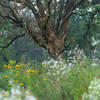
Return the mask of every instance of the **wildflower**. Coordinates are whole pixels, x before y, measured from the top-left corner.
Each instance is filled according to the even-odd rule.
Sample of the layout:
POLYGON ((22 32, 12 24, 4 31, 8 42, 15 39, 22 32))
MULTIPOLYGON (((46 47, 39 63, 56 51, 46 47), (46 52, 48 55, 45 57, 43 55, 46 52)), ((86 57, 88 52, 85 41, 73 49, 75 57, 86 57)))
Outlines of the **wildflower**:
POLYGON ((21 92, 19 88, 14 89, 16 88, 12 88, 11 90, 11 94, 15 96, 16 95, 21 95, 21 92))
POLYGON ((2 93, 2 96, 6 96, 6 93, 2 93))
POLYGON ((47 80, 47 78, 43 78, 42 80, 47 80))
POLYGON ((30 72, 34 73, 38 73, 40 71, 36 70, 31 70, 29 69, 24 72, 25 73, 32 73, 30 72))
POLYGON ((19 70, 19 68, 16 68, 16 70, 19 70))
POLYGON ((21 65, 16 65, 16 67, 21 67, 21 65))
POLYGON ((9 69, 13 68, 12 67, 9 63, 8 68, 9 69))
POLYGON ((36 98, 30 95, 31 96, 26 96, 25 100, 29 100, 27 99, 32 100, 36 100, 36 98))
POLYGON ((20 81, 16 80, 14 81, 17 83, 20 81))
POLYGON ((5 95, 9 95, 9 91, 4 92, 7 94, 5 95))
POLYGON ((13 81, 11 80, 10 79, 9 84, 13 84, 13 81))
POLYGON ((29 69, 30 70, 27 70, 25 71, 29 73, 33 71, 29 69))
POLYGON ((82 100, 99 100, 100 98, 100 94, 99 96, 100 92, 100 79, 95 78, 92 82, 91 80, 90 86, 88 88, 88 93, 84 93, 82 97, 82 100))
POLYGON ((9 84, 8 83, 8 87, 11 87, 13 85, 9 84))
POLYGON ((26 94, 23 96, 28 96, 28 94, 26 94))
POLYGON ((10 76, 8 75, 3 76, 6 78, 7 78, 10 76))
POLYGON ((25 67, 27 65, 24 64, 20 65, 25 67))
POLYGON ((16 73, 19 73, 19 71, 16 71, 16 73))
POLYGON ((22 96, 24 96, 24 100, 29 100, 27 99, 32 100, 38 100, 32 95, 30 94, 32 93, 25 91, 26 92, 22 91, 22 87, 18 86, 16 88, 16 84, 15 86, 11 85, 14 87, 11 87, 11 92, 9 94, 9 91, 2 91, 1 89, 0 94, 0 100, 22 100, 22 96))
POLYGON ((43 64, 42 62, 42 66, 45 66, 44 62, 43 64))
POLYGON ((30 92, 28 90, 25 92, 28 96, 30 92))
POLYGON ((38 73, 40 71, 36 70, 32 70, 32 73, 38 73))
POLYGON ((18 85, 23 86, 24 86, 24 83, 21 83, 18 85))
POLYGON ((93 63, 92 66, 94 66, 94 67, 98 65, 95 63, 93 63))
POLYGON ((9 63, 13 65, 14 63, 15 65, 16 61, 10 60, 9 63))
POLYGON ((21 95, 21 91, 18 89, 16 89, 15 94, 20 95, 21 95))
POLYGON ((2 66, 6 68, 8 66, 6 65, 2 66))
POLYGON ((38 84, 34 84, 34 87, 38 87, 38 84))

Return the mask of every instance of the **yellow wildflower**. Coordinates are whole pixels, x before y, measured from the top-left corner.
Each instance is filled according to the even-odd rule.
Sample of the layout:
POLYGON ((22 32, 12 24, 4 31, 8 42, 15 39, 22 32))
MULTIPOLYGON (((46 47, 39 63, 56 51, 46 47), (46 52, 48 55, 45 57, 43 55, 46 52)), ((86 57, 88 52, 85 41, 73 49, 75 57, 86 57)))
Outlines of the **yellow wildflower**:
POLYGON ((6 78, 7 78, 10 76, 8 75, 3 76, 6 78))
POLYGON ((19 70, 19 68, 16 68, 16 70, 19 70))
POLYGON ((9 63, 11 64, 15 64, 16 62, 17 61, 10 60, 9 63))
POLYGON ((8 84, 8 87, 11 87, 11 84, 8 84))
POLYGON ((6 93, 2 93, 2 96, 6 96, 6 93))
POLYGON ((17 83, 20 81, 16 80, 14 81, 17 83))
POLYGON ((26 96, 30 96, 27 94, 23 95, 26 96))
POLYGON ((8 66, 6 65, 2 66, 6 68, 8 66))
POLYGON ((25 67, 27 65, 24 64, 22 64, 20 65, 25 67))
POLYGON ((21 65, 16 65, 16 67, 21 67, 21 65))
POLYGON ((9 63, 8 68, 9 69, 13 68, 12 67, 9 63))
POLYGON ((6 91, 6 94, 9 94, 9 91, 6 91))
POLYGON ((23 87, 25 86, 21 87, 22 89, 26 89, 23 87))
POLYGON ((29 73, 33 71, 29 69, 30 70, 27 70, 25 71, 29 73))
POLYGON ((38 73, 40 71, 36 70, 31 70, 29 69, 24 72, 25 73, 32 73, 30 72, 34 73, 38 73))
POLYGON ((19 71, 16 71, 16 73, 19 73, 19 71))
POLYGON ((32 73, 38 73, 40 71, 36 70, 32 70, 32 73))
POLYGON ((21 83, 18 85, 23 86, 24 86, 24 83, 21 83))
POLYGON ((34 87, 37 87, 38 85, 39 84, 34 84, 34 87))
POLYGON ((47 80, 47 78, 43 78, 42 80, 47 80))
POLYGON ((45 66, 45 64, 42 64, 42 66, 45 66))

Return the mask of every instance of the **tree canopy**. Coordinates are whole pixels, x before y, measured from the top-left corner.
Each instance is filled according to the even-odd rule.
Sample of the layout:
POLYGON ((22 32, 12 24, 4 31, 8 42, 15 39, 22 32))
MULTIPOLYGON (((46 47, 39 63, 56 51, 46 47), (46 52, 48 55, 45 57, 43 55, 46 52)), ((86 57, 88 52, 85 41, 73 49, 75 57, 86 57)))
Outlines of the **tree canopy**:
MULTIPOLYGON (((52 57, 56 59, 59 56, 63 57, 63 53, 67 46, 65 41, 69 39, 70 34, 73 33, 72 35, 73 36, 77 34, 74 34, 75 30, 79 36, 82 36, 78 34, 82 34, 83 41, 88 40, 89 40, 90 30, 91 26, 93 30, 93 28, 98 27, 99 18, 100 10, 100 0, 0 0, 0 32, 0 38, 5 35, 8 40, 8 42, 0 43, 0 48, 4 48, 2 49, 9 47, 15 40, 24 36, 28 34, 29 35, 33 38, 34 41, 42 47, 46 49, 52 57), (85 28, 82 26, 85 30, 84 32, 84 30, 80 32, 81 31, 75 28, 77 28, 81 29, 81 26, 77 25, 80 24, 77 22, 79 22, 83 25, 82 21, 83 19, 86 23, 86 27, 85 28), (77 27, 72 27, 75 26, 77 27), (95 24, 94 22, 95 20, 95 24)), ((78 38, 79 43, 81 40, 79 39, 78 38)), ((72 42, 72 39, 69 41, 72 42)), ((2 41, 1 38, 0 41, 2 41)))

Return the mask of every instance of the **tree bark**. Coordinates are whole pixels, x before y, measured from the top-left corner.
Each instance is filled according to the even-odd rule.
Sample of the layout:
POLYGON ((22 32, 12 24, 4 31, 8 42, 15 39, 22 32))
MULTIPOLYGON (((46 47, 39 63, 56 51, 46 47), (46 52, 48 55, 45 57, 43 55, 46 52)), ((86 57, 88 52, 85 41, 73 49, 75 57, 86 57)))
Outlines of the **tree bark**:
POLYGON ((51 39, 47 39, 49 40, 47 44, 47 47, 46 48, 50 55, 55 59, 57 59, 59 57, 63 58, 63 54, 65 49, 65 36, 56 36, 52 37, 53 38, 49 37, 51 39))

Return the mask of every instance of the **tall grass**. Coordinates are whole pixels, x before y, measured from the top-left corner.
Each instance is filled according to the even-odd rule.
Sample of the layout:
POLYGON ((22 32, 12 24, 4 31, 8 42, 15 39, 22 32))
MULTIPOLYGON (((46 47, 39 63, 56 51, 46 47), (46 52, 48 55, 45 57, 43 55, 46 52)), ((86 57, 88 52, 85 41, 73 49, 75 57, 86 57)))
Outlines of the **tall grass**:
MULTIPOLYGON (((64 60, 59 59, 58 61, 52 60, 54 59, 49 60, 45 60, 41 65, 35 64, 37 65, 31 64, 24 64, 18 63, 17 65, 16 61, 11 61, 10 60, 8 65, 4 65, 5 73, 1 73, 0 78, 0 86, 1 90, 4 90, 9 92, 10 94, 14 84, 16 87, 20 86, 20 89, 28 90, 29 91, 39 100, 88 100, 83 98, 84 93, 88 95, 90 93, 88 87, 89 87, 91 82, 94 78, 94 77, 98 79, 100 78, 100 67, 98 63, 95 61, 97 61, 96 59, 92 60, 88 59, 81 50, 75 49, 74 52, 73 52, 69 53, 69 58, 70 59, 64 60), (8 81, 13 80, 13 84, 8 83, 10 82, 8 81), (74 53, 74 56, 70 55, 70 54, 74 53)), ((2 95, 4 97, 6 96, 1 94, 0 95, 2 95)), ((96 100, 98 99, 93 99, 96 100)))

